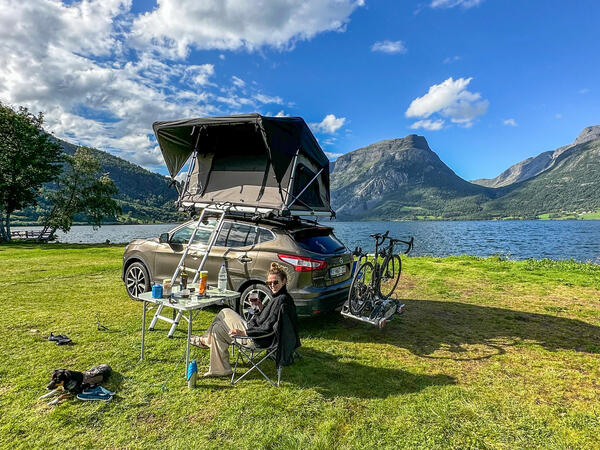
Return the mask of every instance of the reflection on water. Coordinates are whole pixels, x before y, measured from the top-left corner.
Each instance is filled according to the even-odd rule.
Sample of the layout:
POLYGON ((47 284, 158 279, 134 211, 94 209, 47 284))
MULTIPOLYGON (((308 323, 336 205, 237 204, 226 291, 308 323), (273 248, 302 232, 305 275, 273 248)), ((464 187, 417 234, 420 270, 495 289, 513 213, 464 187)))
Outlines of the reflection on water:
MULTIPOLYGON (((539 258, 570 259, 600 263, 600 221, 445 221, 375 222, 341 222, 322 220, 322 224, 334 227, 336 235, 351 249, 359 246, 368 251, 374 250, 373 240, 368 237, 372 233, 390 231, 390 235, 402 239, 414 235, 415 243, 413 255, 419 256, 423 255, 444 256, 465 254, 479 256, 501 255, 511 259, 539 258)), ((58 241, 73 243, 128 242, 134 239, 154 237, 173 228, 175 224, 163 224, 159 225, 107 225, 95 230, 89 226, 76 226, 67 234, 57 233, 58 241)), ((14 229, 38 229, 40 227, 14 227, 14 229)))

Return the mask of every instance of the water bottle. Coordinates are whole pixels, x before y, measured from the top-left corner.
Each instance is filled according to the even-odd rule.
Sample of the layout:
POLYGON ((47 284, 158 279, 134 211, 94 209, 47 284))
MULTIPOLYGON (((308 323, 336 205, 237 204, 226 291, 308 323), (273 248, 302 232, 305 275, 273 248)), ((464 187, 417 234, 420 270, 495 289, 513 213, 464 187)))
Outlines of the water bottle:
POLYGON ((191 360, 188 366, 187 376, 188 386, 191 389, 196 387, 197 375, 197 365, 196 360, 191 360))
POLYGON ((227 272, 225 266, 225 264, 222 264, 218 274, 218 289, 220 292, 224 292, 226 290, 227 286, 227 272))

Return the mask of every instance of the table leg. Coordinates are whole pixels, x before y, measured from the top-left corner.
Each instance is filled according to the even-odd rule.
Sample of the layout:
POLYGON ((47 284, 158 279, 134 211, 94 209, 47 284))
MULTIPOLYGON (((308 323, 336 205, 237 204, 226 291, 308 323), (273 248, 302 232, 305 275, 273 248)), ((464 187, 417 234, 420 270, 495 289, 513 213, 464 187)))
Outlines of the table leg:
POLYGON ((189 311, 188 330, 187 338, 186 355, 186 363, 184 368, 185 374, 183 375, 187 377, 187 372, 189 364, 190 343, 192 331, 192 310, 189 311))
POLYGON ((141 348, 141 352, 140 361, 143 360, 144 354, 145 331, 146 313, 146 301, 143 301, 143 305, 142 326, 142 335, 141 348))

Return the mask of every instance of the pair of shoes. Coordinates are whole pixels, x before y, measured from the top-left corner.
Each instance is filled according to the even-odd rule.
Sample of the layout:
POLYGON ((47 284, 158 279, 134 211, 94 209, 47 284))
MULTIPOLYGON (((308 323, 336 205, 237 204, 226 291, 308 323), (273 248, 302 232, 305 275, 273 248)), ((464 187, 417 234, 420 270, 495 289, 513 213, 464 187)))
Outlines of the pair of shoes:
POLYGON ((198 347, 204 349, 209 349, 209 346, 204 343, 203 340, 203 336, 192 335, 190 338, 190 344, 198 347))
POLYGON ((77 396, 78 399, 86 401, 96 401, 100 400, 104 401, 108 401, 112 399, 115 393, 107 390, 101 386, 98 385, 93 388, 89 388, 85 389, 79 394, 77 396))
POLYGON ((210 372, 207 372, 203 374, 203 377, 207 378, 212 377, 216 377, 214 378, 221 377, 228 377, 232 375, 233 371, 231 371, 231 372, 223 374, 214 374, 210 372))
POLYGON ((54 341, 59 345, 64 345, 72 343, 72 340, 65 335, 56 335, 56 336, 51 332, 49 337, 47 339, 50 341, 54 341))

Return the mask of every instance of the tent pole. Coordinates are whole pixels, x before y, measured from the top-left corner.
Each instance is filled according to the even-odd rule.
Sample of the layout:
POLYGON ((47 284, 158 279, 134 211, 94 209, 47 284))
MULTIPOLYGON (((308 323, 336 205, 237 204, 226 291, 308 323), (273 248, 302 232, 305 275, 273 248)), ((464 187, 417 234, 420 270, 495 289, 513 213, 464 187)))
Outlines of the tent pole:
POLYGON ((182 196, 187 190, 187 186, 188 187, 192 172, 197 156, 197 152, 195 151, 192 157, 192 159, 189 166, 188 171, 184 185, 182 192, 182 196))
POLYGON ((298 155, 299 157, 300 148, 298 148, 293 160, 292 172, 290 178, 290 179, 287 190, 284 190, 287 194, 284 207, 288 207, 287 203, 290 199, 290 192, 292 192, 293 183, 295 178, 296 167, 297 163, 298 155))
POLYGON ((294 197, 294 201, 288 205, 287 206, 288 209, 296 200, 299 200, 299 198, 303 193, 318 177, 324 169, 322 167, 317 174, 312 178, 297 196, 295 196, 292 194, 288 193, 288 194, 293 196, 294 197))

